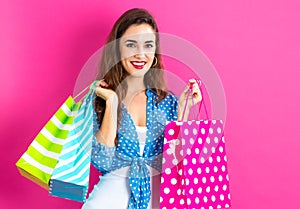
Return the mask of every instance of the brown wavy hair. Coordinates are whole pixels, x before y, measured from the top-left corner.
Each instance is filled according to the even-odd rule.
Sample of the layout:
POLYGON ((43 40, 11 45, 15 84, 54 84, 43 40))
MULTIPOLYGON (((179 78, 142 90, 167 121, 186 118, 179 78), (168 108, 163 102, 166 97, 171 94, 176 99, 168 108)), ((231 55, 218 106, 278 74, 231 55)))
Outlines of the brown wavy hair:
MULTIPOLYGON (((114 90, 118 96, 119 100, 118 107, 118 119, 117 123, 119 127, 122 114, 122 110, 121 103, 125 97, 127 92, 127 83, 122 81, 129 75, 122 65, 121 62, 121 56, 119 46, 120 39, 127 29, 134 24, 149 24, 156 33, 156 48, 155 55, 157 59, 157 63, 155 65, 155 69, 153 65, 144 76, 144 85, 152 89, 157 95, 157 104, 165 98, 167 94, 167 90, 164 78, 163 66, 162 62, 158 29, 157 25, 154 18, 146 9, 135 8, 125 12, 115 23, 108 37, 107 42, 104 48, 100 62, 100 71, 96 79, 99 80, 104 79, 110 89, 114 90)), ((97 122, 101 125, 105 110, 105 100, 99 97, 96 97, 95 102, 95 110, 97 114, 97 122)), ((115 144, 117 144, 117 135, 115 139, 115 144)))

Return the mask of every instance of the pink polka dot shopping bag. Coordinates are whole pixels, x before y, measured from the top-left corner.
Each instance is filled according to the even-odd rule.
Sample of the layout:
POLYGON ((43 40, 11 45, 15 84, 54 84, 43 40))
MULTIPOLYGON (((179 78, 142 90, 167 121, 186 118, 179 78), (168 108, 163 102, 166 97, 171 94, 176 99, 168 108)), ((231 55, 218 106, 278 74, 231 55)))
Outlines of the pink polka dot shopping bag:
MULTIPOLYGON (((161 184, 160 197, 160 209, 204 209, 227 208, 231 207, 229 184, 229 179, 227 167, 227 159, 226 154, 222 120, 205 119, 207 120, 179 121, 171 121, 167 123, 165 131, 161 184)), ((200 110, 202 102, 207 116, 208 116, 203 99, 200 104, 200 110)), ((199 85, 201 93, 202 92, 201 85, 199 85)))

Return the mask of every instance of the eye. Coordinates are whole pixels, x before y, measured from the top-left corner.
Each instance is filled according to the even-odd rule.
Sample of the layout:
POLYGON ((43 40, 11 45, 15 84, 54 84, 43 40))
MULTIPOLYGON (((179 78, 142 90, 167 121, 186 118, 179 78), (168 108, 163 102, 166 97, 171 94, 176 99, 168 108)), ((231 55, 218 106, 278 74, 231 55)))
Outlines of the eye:
POLYGON ((135 44, 131 43, 127 43, 126 46, 126 47, 133 48, 135 47, 135 44))
POLYGON ((154 47, 153 44, 146 44, 145 46, 146 48, 150 48, 154 47))

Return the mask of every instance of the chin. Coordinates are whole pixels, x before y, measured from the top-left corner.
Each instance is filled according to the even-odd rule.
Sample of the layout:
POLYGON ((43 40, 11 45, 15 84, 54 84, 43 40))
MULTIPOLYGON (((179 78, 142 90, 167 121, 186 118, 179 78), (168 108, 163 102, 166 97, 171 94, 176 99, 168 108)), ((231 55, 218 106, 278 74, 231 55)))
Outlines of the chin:
POLYGON ((139 70, 141 71, 136 71, 131 73, 130 75, 133 77, 144 77, 145 73, 146 74, 148 70, 147 71, 145 70, 139 70))
POLYGON ((142 77, 148 72, 150 68, 147 68, 145 65, 145 68, 140 70, 136 70, 136 69, 131 70, 130 75, 134 77, 142 77))

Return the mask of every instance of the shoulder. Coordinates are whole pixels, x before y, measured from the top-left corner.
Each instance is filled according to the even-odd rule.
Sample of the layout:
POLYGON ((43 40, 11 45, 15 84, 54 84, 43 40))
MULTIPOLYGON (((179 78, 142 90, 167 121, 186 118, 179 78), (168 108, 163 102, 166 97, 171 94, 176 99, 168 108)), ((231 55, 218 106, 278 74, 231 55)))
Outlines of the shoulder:
POLYGON ((160 108, 167 109, 177 109, 178 104, 178 100, 179 100, 177 96, 171 92, 170 91, 166 92, 166 94, 165 98, 160 101, 157 103, 156 103, 158 100, 158 96, 156 92, 150 88, 147 88, 146 93, 149 99, 155 101, 156 105, 160 108))
POLYGON ((175 95, 171 93, 168 93, 165 98, 165 99, 160 102, 159 107, 160 105, 159 109, 163 110, 166 114, 166 120, 168 121, 177 120, 178 108, 178 97, 175 95))
MULTIPOLYGON (((160 111, 158 112, 163 113, 164 117, 159 118, 162 120, 172 121, 170 120, 177 120, 178 104, 178 97, 172 93, 171 92, 167 92, 167 94, 165 98, 163 100, 158 103, 157 108, 155 108, 155 111, 160 111)), ((154 91, 148 90, 148 97, 149 95, 151 99, 153 99, 157 97, 156 93, 154 91)))
POLYGON ((172 93, 169 92, 166 97, 165 99, 168 101, 173 102, 178 102, 178 97, 172 93))
MULTIPOLYGON (((149 87, 146 89, 146 95, 152 97, 157 97, 157 95, 156 91, 149 87)), ((166 92, 167 94, 165 99, 178 100, 178 97, 171 92, 169 91, 166 92)))
POLYGON ((178 97, 172 93, 168 92, 170 93, 167 93, 166 97, 160 102, 158 106, 163 107, 165 109, 167 109, 172 110, 177 108, 178 104, 178 97))

